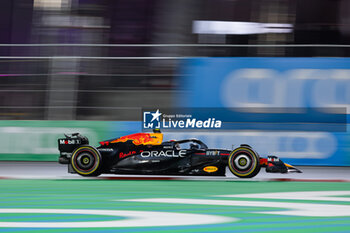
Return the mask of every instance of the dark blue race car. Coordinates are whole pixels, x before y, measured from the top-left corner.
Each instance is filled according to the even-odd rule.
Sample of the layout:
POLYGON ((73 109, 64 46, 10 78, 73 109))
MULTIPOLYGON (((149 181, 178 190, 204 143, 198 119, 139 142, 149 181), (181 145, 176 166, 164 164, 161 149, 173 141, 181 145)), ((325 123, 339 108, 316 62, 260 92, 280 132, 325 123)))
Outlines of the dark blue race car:
POLYGON ((78 133, 67 135, 64 138, 58 139, 58 147, 60 152, 59 163, 68 165, 68 172, 72 173, 76 173, 83 176, 97 176, 103 173, 116 174, 164 175, 217 176, 225 176, 226 168, 228 165, 230 171, 236 176, 242 178, 250 178, 256 176, 262 167, 266 168, 266 172, 277 173, 302 172, 291 165, 283 163, 277 156, 268 156, 262 159, 257 152, 249 145, 243 144, 233 150, 208 148, 206 144, 197 139, 173 140, 163 142, 163 134, 157 129, 152 133, 137 133, 110 140, 102 141, 98 147, 91 146, 87 137, 83 136, 78 133))

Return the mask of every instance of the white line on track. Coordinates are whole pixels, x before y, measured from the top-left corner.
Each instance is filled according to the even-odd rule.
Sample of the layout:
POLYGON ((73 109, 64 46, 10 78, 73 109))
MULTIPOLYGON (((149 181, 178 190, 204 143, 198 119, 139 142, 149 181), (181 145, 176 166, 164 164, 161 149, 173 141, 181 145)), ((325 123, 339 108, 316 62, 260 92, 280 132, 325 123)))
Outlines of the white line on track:
POLYGON ((350 195, 350 191, 308 191, 304 192, 303 191, 299 192, 285 192, 263 193, 246 194, 230 195, 218 195, 218 197, 228 197, 251 198, 255 198, 272 199, 277 200, 275 199, 296 200, 301 200, 324 201, 337 201, 350 202, 350 197, 333 197, 336 196, 346 196, 350 195))
POLYGON ((214 224, 237 221, 238 219, 234 218, 212 215, 199 214, 177 213, 164 212, 144 211, 109 210, 74 209, 0 209, 0 213, 29 213, 58 214, 70 214, 93 215, 102 215, 127 217, 128 219, 105 221, 66 222, 0 222, 0 227, 29 228, 72 228, 111 227, 146 227, 169 226, 197 225, 210 224, 214 224))
POLYGON ((269 208, 282 208, 287 210, 265 211, 254 211, 254 213, 270 214, 277 215, 304 216, 311 217, 331 217, 350 216, 350 205, 335 205, 329 204, 307 203, 278 202, 270 201, 252 201, 230 200, 197 199, 168 198, 151 198, 149 199, 128 199, 122 201, 158 203, 175 204, 205 205, 230 206, 260 207, 269 208))

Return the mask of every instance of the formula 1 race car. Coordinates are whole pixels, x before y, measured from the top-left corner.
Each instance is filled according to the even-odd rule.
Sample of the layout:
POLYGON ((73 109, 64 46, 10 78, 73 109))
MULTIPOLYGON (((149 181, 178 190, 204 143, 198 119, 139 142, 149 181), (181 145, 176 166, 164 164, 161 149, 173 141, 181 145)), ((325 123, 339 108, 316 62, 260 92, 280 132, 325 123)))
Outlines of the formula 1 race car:
POLYGON ((267 156, 267 158, 260 158, 259 154, 248 145, 242 143, 239 147, 232 150, 220 149, 210 149, 201 141, 197 139, 174 140, 162 142, 163 135, 158 128, 152 133, 137 133, 110 140, 100 142, 100 146, 96 147, 90 146, 88 138, 78 133, 67 135, 66 133, 64 138, 58 139, 58 147, 60 152, 59 163, 64 164, 68 164, 68 173, 77 173, 83 176, 97 176, 103 173, 123 174, 158 175, 225 176, 226 166, 236 176, 242 178, 250 178, 256 176, 262 167, 266 167, 266 172, 276 173, 301 172, 293 166, 283 163, 280 159, 275 156, 267 156))

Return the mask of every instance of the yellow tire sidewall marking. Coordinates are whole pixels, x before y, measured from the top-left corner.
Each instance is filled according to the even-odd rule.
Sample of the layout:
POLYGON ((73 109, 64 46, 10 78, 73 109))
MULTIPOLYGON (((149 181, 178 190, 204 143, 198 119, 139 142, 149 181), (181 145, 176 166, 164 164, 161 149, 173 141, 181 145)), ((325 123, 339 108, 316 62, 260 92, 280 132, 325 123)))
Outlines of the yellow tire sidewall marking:
POLYGON ((254 166, 249 173, 243 174, 235 172, 235 168, 234 170, 233 168, 230 161, 232 156, 234 155, 236 151, 241 150, 245 150, 253 154, 254 155, 256 155, 256 153, 250 149, 249 148, 245 148, 239 147, 241 148, 237 148, 233 151, 232 151, 228 160, 228 164, 231 172, 238 176, 247 176, 251 174, 255 169, 257 165, 257 163, 259 162, 258 160, 255 164, 254 162, 254 166))
POLYGON ((74 152, 71 158, 72 162, 71 163, 74 169, 78 174, 87 175, 91 174, 96 171, 99 166, 100 162, 100 158, 99 153, 97 150, 92 147, 88 146, 84 146, 82 147, 81 147, 74 151, 74 152), (74 159, 78 152, 79 152, 83 149, 88 149, 93 150, 96 154, 97 165, 95 167, 92 171, 86 172, 82 172, 78 170, 74 164, 74 159))

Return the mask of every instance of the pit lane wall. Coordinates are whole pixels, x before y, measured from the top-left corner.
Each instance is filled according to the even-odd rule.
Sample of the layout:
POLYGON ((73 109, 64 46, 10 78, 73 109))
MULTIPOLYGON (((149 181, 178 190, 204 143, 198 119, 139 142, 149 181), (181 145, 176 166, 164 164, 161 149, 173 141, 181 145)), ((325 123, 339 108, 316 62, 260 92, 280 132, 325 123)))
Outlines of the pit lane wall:
MULTIPOLYGON (((164 134, 164 140, 191 138, 198 138, 205 142, 210 148, 232 148, 232 145, 237 146, 243 143, 250 144, 262 155, 272 154, 280 156, 286 162, 296 165, 316 165, 339 166, 350 166, 350 132, 281 132, 239 131, 235 132, 229 131, 226 132, 220 131, 215 132, 168 132, 164 134)), ((142 131, 141 130, 141 122, 87 121, 0 121, 0 160, 23 161, 58 161, 57 139, 62 137, 64 133, 69 133, 80 132, 88 137, 91 145, 98 145, 98 142, 104 140, 142 131)))

